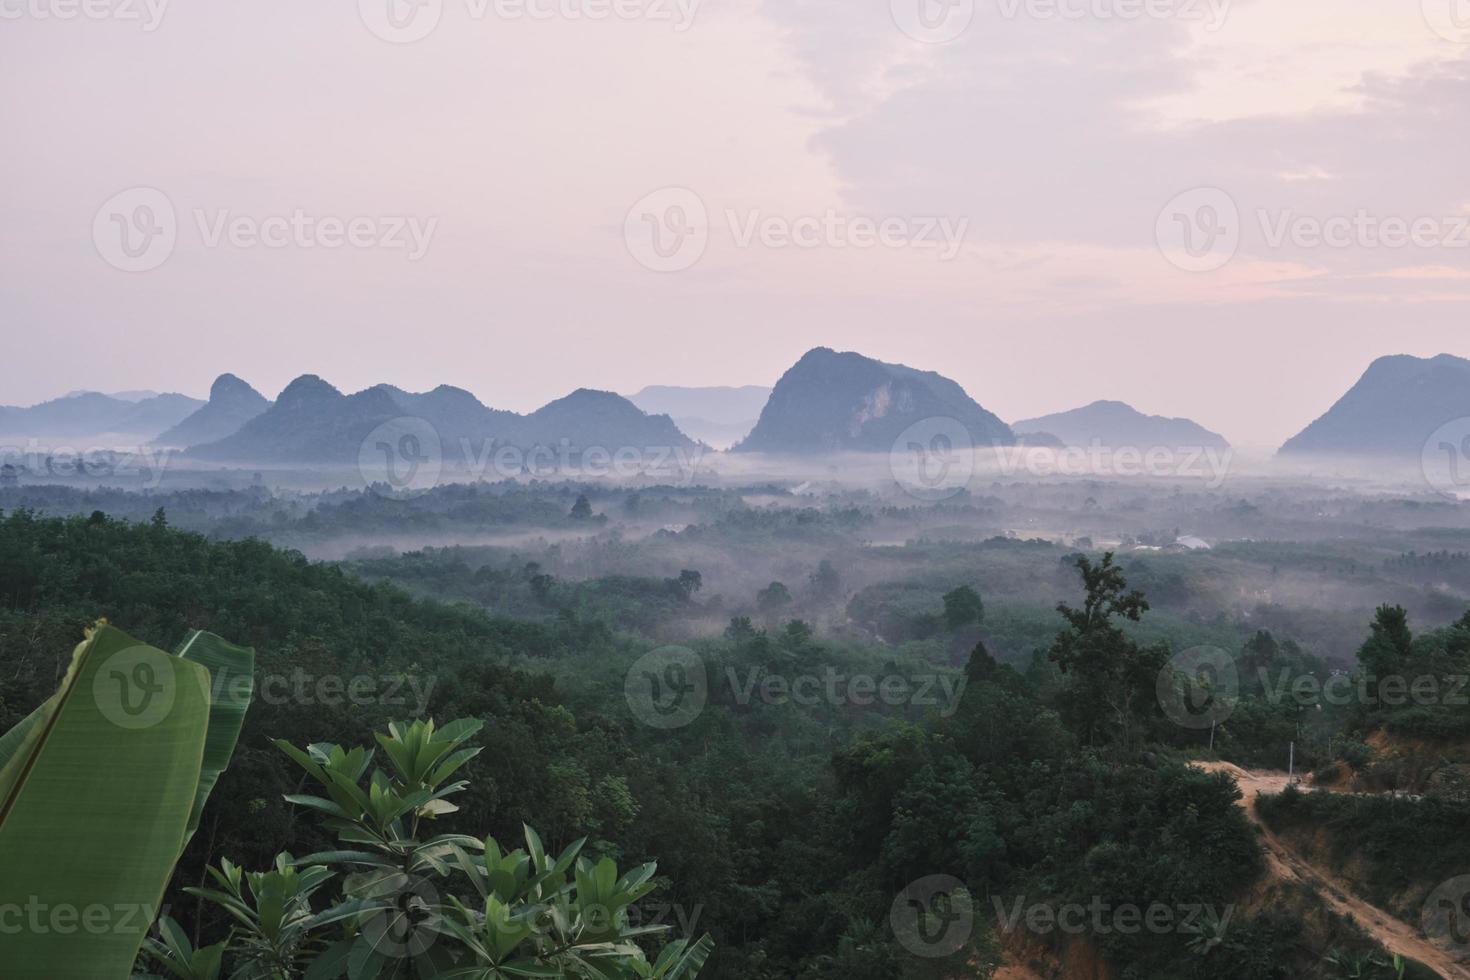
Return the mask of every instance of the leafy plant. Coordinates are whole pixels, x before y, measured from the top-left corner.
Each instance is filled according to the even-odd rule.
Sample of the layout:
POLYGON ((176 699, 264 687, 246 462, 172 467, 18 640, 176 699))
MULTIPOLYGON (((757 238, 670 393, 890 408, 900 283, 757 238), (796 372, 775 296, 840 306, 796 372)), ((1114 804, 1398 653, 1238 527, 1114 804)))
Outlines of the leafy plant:
MULTIPOLYGON (((165 886, 218 776, 229 761, 250 698, 253 653, 206 634, 193 634, 177 656, 141 643, 104 622, 88 630, 57 693, 0 739, 0 907, 36 908, 29 926, 5 937, 4 974, 9 979, 125 976, 159 907, 165 886), (57 860, 56 841, 65 841, 66 861, 57 860), (98 925, 97 909, 109 916, 104 928, 98 925)), ((210 952, 199 958, 198 968, 208 977, 210 952)))
MULTIPOLYGON (((632 926, 628 910, 653 890, 656 865, 649 863, 621 874, 610 857, 594 861, 582 855, 586 840, 578 840, 553 859, 534 830, 524 827, 525 847, 508 852, 494 839, 444 833, 420 839, 421 824, 458 809, 448 798, 468 785, 452 777, 482 749, 463 745, 482 725, 467 719, 438 727, 432 720, 392 724, 375 738, 388 764, 376 766, 374 749, 319 743, 302 749, 280 740, 275 744, 319 784, 326 795, 292 794, 286 800, 316 812, 345 846, 297 859, 282 853, 270 872, 246 873, 228 861, 209 873, 218 887, 185 889, 228 910, 235 923, 224 947, 232 978, 243 980, 386 980, 411 977, 438 980, 504 980, 527 977, 573 977, 602 980, 694 980, 714 945, 710 937, 669 942, 651 961, 636 940, 665 932, 665 926, 632 926), (331 881, 339 886, 319 911, 312 902, 331 881)), ((193 961, 202 954, 171 938, 165 922, 165 940, 148 946, 149 956, 182 980, 195 980, 193 961)))

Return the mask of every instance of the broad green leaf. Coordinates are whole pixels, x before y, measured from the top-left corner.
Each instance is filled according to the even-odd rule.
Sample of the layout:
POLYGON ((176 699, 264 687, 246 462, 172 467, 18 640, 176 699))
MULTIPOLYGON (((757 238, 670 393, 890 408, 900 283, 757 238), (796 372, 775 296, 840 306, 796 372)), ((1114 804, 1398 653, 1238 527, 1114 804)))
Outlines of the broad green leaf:
POLYGON ((233 645, 210 633, 195 630, 178 650, 178 656, 201 665, 209 671, 211 703, 203 763, 185 838, 185 845, 197 829, 204 806, 222 771, 227 767, 238 740, 253 693, 254 650, 233 645))
POLYGON ((42 705, 4 734, 0 736, 0 771, 5 767, 36 724, 43 715, 44 705, 42 705))
POLYGON ((4 936, 3 971, 7 980, 90 980, 128 975, 181 849, 196 795, 209 721, 209 673, 206 668, 144 645, 112 627, 100 625, 78 646, 65 679, 0 773, 0 907, 43 907, 49 911, 20 932, 4 936), (107 909, 109 928, 78 933, 87 909, 107 909))

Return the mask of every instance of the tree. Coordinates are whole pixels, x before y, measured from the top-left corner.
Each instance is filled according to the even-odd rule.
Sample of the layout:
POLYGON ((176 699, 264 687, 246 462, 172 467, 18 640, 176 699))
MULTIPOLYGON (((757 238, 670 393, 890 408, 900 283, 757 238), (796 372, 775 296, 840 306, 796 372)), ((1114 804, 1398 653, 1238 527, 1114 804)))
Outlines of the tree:
POLYGON ((683 593, 685 600, 692 599, 693 595, 702 588, 702 576, 700 572, 686 569, 681 571, 676 581, 678 589, 683 593))
POLYGON ((756 597, 757 607, 761 612, 769 614, 775 613, 791 604, 792 598, 788 589, 782 582, 774 581, 769 585, 758 592, 756 597))
POLYGON ((841 585, 841 579, 840 575, 830 560, 823 559, 809 578, 814 592, 818 598, 829 599, 838 595, 841 585))
POLYGON ((585 494, 580 494, 577 498, 572 507, 569 515, 573 520, 586 520, 592 518, 592 510, 590 502, 585 494))
POLYGON ((1413 638, 1408 625, 1406 610, 1400 606, 1383 605, 1378 608, 1370 628, 1370 636, 1359 650, 1357 655, 1365 673, 1367 699, 1369 706, 1378 704, 1378 687, 1383 678, 1400 676, 1408 665, 1411 655, 1413 638))
POLYGON ((968 625, 977 625, 983 621, 984 611, 983 602, 979 594, 968 585, 962 585, 943 596, 945 623, 950 630, 955 630, 968 625))
POLYGON ((738 643, 744 642, 754 638, 758 634, 749 616, 736 616, 731 619, 724 633, 725 637, 733 642, 738 643))
POLYGON ((1129 590, 1122 571, 1109 551, 1097 565, 1084 555, 1074 560, 1084 582, 1085 600, 1080 610, 1061 602, 1057 609, 1069 626, 1057 636, 1047 655, 1068 678, 1062 693, 1063 713, 1085 742, 1114 741, 1130 747, 1135 741, 1138 722, 1154 703, 1157 677, 1167 661, 1167 650, 1160 646, 1144 648, 1128 638, 1114 620, 1139 621, 1150 606, 1141 591, 1129 590))

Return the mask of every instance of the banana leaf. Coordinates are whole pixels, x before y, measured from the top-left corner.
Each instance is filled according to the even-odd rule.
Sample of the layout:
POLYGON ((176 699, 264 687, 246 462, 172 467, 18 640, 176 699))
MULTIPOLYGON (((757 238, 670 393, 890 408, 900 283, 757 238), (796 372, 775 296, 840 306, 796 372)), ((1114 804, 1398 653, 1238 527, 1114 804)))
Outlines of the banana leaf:
POLYGON ((227 766, 237 743, 253 693, 254 650, 233 645, 211 633, 194 631, 178 649, 178 656, 204 666, 210 673, 210 714, 201 773, 184 840, 185 845, 198 827, 203 808, 220 775, 227 766))
POLYGON ((5 934, 0 939, 0 972, 9 980, 92 980, 128 976, 139 947, 156 914, 195 808, 210 725, 210 672, 205 666, 144 645, 111 626, 100 625, 78 646, 59 691, 21 725, 20 737, 1 739, 6 756, 0 769, 0 909, 6 913, 5 934))

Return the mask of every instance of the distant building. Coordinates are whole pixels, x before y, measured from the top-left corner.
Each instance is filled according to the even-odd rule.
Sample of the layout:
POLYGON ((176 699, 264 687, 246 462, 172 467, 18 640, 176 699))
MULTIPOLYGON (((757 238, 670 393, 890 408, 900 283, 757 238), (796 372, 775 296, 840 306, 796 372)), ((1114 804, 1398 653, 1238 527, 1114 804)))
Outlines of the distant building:
POLYGON ((20 470, 12 464, 4 464, 0 469, 0 489, 17 487, 19 484, 20 470))
POLYGON ((1186 535, 1179 537, 1176 541, 1176 545, 1188 550, 1211 550, 1212 546, 1209 543, 1198 537, 1186 535))

